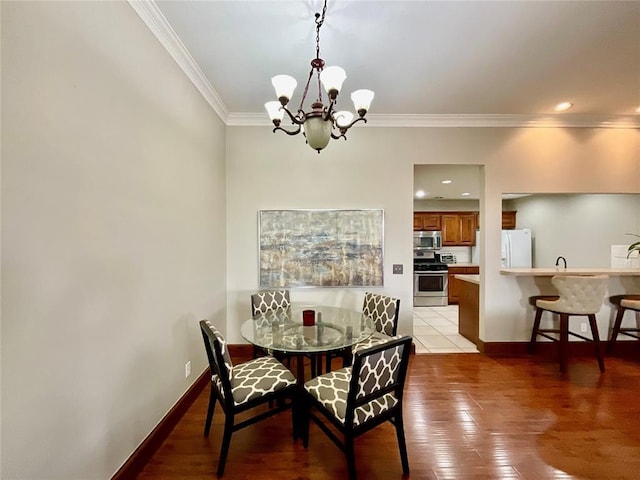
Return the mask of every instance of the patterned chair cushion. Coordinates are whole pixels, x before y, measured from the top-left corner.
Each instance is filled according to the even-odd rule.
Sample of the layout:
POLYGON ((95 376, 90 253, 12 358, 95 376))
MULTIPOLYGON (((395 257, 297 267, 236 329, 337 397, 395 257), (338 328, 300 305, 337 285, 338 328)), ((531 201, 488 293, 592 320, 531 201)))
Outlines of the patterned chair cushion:
POLYGON ((366 349, 375 345, 378 345, 389 341, 395 339, 401 338, 401 335, 392 336, 388 336, 378 332, 376 332, 367 339, 354 345, 352 349, 352 353, 355 353, 357 351, 366 349))
POLYGON ((288 290, 279 290, 275 291, 271 291, 259 292, 251 295, 252 313, 252 317, 258 313, 262 313, 279 309, 286 309, 290 307, 290 298, 288 290))
MULTIPOLYGON (((239 405, 264 395, 295 384, 296 380, 292 373, 276 359, 271 356, 260 357, 238 365, 233 366, 224 338, 211 322, 205 321, 206 325, 216 337, 220 345, 224 360, 224 364, 230 381, 231 390, 235 405, 239 405)), ((226 398, 222 380, 219 375, 212 373, 212 379, 221 397, 226 398)))
MULTIPOLYGON (((220 344, 224 360, 224 366, 227 371, 228 377, 231 378, 233 373, 233 364, 226 346, 226 341, 222 335, 211 322, 207 320, 205 323, 214 335, 220 344)), ((224 390, 222 386, 222 382, 219 376, 213 372, 212 375, 212 382, 215 383, 220 394, 224 399, 224 390)))
POLYGON ((233 370, 233 376, 231 380, 231 389, 235 404, 239 405, 268 394, 293 385, 297 382, 293 373, 272 356, 263 356, 235 366, 233 370))
POLYGON ((374 354, 365 356, 362 360, 362 364, 358 380, 358 391, 356 397, 361 398, 374 392, 389 386, 398 381, 399 368, 402 358, 402 352, 403 346, 399 345, 395 347, 380 351, 374 354))
POLYGON ((383 333, 389 336, 393 335, 397 320, 397 299, 395 298, 369 292, 366 292, 364 297, 363 314, 372 319, 378 332, 383 333))
MULTIPOLYGON (((305 388, 316 400, 343 424, 345 423, 348 391, 351 379, 352 367, 347 367, 317 377, 305 383, 305 388)), ((354 414, 354 427, 364 423, 368 420, 388 410, 397 404, 397 400, 392 392, 385 395, 355 409, 354 414)))

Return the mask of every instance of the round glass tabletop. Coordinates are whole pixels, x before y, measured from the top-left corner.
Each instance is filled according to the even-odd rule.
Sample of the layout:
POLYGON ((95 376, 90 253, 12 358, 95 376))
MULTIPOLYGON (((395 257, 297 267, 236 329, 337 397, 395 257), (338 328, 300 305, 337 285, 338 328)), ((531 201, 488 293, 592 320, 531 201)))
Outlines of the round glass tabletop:
POLYGON ((321 352, 346 348, 365 340, 374 333, 375 327, 372 320, 358 311, 332 306, 293 306, 287 309, 281 309, 258 314, 241 325, 241 334, 244 339, 261 348, 288 353, 298 353, 321 352), (303 311, 313 311, 314 325, 305 326, 303 322, 303 311))

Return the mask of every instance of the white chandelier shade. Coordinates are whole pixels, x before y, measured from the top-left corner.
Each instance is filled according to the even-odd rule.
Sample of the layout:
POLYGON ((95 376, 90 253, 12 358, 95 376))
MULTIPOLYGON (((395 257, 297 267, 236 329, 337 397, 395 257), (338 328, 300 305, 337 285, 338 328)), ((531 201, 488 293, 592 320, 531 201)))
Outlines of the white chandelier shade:
POLYGON ((288 102, 291 98, 297 86, 297 82, 294 77, 287 75, 277 75, 272 77, 271 81, 276 93, 277 98, 282 102, 283 97, 288 102))
POLYGON ((344 81, 347 77, 345 70, 338 66, 331 66, 323 69, 320 74, 320 79, 323 86, 330 98, 335 99, 335 98, 341 89, 344 81))
POLYGON ((374 97, 374 92, 370 90, 364 89, 354 91, 351 95, 351 98, 354 104, 355 110, 359 113, 362 109, 366 113, 369 109, 372 101, 374 97))

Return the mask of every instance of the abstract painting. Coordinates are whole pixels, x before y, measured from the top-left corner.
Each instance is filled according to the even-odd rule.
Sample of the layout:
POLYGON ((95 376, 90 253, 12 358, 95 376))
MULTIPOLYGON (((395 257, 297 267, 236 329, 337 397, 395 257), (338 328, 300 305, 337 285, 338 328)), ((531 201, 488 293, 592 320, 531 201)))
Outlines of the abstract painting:
POLYGON ((259 210, 259 279, 261 288, 383 286, 383 257, 384 211, 380 209, 350 210, 259 210))

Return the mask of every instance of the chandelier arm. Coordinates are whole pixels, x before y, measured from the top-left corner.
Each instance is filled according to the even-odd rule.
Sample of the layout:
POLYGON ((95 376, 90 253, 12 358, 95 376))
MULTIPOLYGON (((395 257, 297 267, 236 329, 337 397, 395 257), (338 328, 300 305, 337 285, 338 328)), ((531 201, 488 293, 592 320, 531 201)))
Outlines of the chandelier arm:
POLYGON ((345 136, 346 130, 345 132, 340 134, 341 135, 336 135, 332 130, 331 134, 331 138, 336 140, 342 138, 344 138, 346 142, 346 135, 345 136))
POLYGON ((329 105, 325 111, 324 110, 323 119, 326 120, 331 120, 334 124, 333 120, 332 115, 334 111, 335 100, 331 100, 329 105))
POLYGON ((287 135, 292 136, 299 134, 301 131, 301 126, 299 123, 296 130, 288 130, 282 127, 278 126, 273 129, 273 133, 274 133, 278 130, 282 131, 287 134, 287 135))
POLYGON ((365 123, 367 123, 367 119, 363 117, 359 117, 353 121, 348 125, 344 126, 337 126, 337 127, 342 133, 346 133, 347 130, 351 128, 354 124, 361 121, 365 123))
POLYGON ((284 106, 280 108, 282 108, 288 116, 292 122, 293 123, 297 125, 301 125, 305 122, 306 118, 305 113, 301 110, 298 111, 299 118, 298 116, 294 116, 289 109, 285 106, 284 106))

